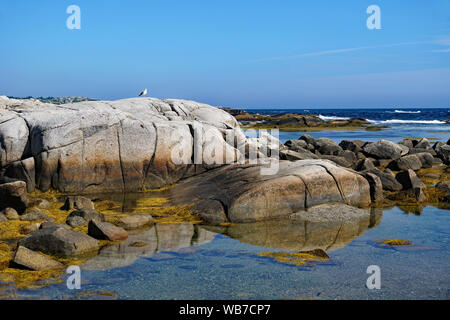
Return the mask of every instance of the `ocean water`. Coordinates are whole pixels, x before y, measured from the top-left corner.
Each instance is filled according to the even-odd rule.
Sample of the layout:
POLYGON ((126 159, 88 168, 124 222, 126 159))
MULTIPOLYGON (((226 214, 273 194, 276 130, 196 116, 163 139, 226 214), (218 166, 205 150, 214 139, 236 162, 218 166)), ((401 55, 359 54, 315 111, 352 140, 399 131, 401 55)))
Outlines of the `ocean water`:
POLYGON ((336 226, 328 224, 293 227, 291 221, 274 221, 261 224, 248 224, 222 228, 186 224, 170 225, 157 225, 138 234, 138 238, 150 244, 148 248, 130 252, 104 248, 98 257, 82 266, 82 284, 80 290, 69 290, 64 282, 39 289, 18 291, 16 297, 26 299, 241 299, 450 299, 450 212, 432 207, 418 208, 395 208, 373 211, 370 221, 354 225, 336 226), (316 247, 325 249, 331 259, 304 266, 296 266, 260 256, 260 252, 295 252, 316 247), (366 286, 367 268, 372 265, 379 266, 381 273, 381 288, 369 290, 366 286), (380 246, 377 240, 393 238, 413 241, 411 245, 392 248, 380 246))
MULTIPOLYGON (((381 139, 385 139, 397 142, 407 137, 424 138, 431 139, 431 142, 438 141, 447 141, 450 137, 450 124, 445 124, 444 119, 450 118, 450 108, 397 109, 392 109, 308 109, 247 109, 248 112, 254 114, 276 114, 287 113, 314 114, 326 121, 330 120, 354 118, 363 118, 368 120, 374 125, 385 126, 389 127, 379 131, 353 130, 355 131, 332 131, 306 132, 308 134, 316 138, 325 137, 330 138, 336 141, 359 139, 365 141, 376 141, 381 139)), ((280 140, 284 142, 291 139, 298 139, 304 132, 299 131, 297 132, 280 132, 279 136, 280 140)), ((247 130, 250 135, 253 132, 247 130)))

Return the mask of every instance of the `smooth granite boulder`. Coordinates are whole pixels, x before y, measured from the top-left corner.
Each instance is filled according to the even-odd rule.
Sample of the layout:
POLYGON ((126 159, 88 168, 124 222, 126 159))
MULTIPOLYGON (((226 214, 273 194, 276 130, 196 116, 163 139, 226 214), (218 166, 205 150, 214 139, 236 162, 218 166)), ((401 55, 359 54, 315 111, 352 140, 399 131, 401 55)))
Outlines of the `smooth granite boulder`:
POLYGON ((246 139, 234 117, 221 109, 195 102, 182 100, 160 100, 152 98, 137 98, 114 101, 89 101, 60 105, 46 104, 31 100, 18 100, 1 97, 0 105, 0 175, 28 182, 28 192, 33 191, 34 186, 42 191, 53 189, 68 193, 86 193, 135 191, 158 188, 174 183, 196 170, 191 160, 207 165, 215 164, 219 158, 225 163, 235 161, 240 154, 238 148, 246 143, 246 139), (225 136, 233 136, 233 145, 229 144, 225 136))
MULTIPOLYGON (((194 203, 193 210, 202 213, 207 205, 216 207, 217 221, 223 222, 224 214, 228 222, 251 222, 286 217, 295 212, 320 204, 338 202, 354 206, 367 206, 371 203, 370 186, 366 179, 352 170, 340 167, 327 160, 300 160, 295 162, 279 161, 279 171, 274 175, 262 175, 260 166, 253 165, 232 165, 209 171, 203 174, 187 179, 170 189, 171 199, 176 203, 194 203), (202 205, 201 209, 196 207, 197 202, 202 205), (207 200, 207 204, 203 202, 207 200)), ((208 214, 211 221, 215 211, 211 209, 208 214)))
POLYGON ((34 251, 40 251, 47 254, 63 257, 70 257, 83 255, 95 252, 99 249, 99 241, 85 234, 69 229, 61 227, 51 227, 44 229, 38 230, 19 240, 18 245, 23 246, 34 251))
POLYGON ((385 140, 381 140, 376 142, 366 144, 363 149, 366 153, 378 159, 391 159, 395 160, 408 153, 409 148, 403 145, 397 144, 393 142, 385 140))

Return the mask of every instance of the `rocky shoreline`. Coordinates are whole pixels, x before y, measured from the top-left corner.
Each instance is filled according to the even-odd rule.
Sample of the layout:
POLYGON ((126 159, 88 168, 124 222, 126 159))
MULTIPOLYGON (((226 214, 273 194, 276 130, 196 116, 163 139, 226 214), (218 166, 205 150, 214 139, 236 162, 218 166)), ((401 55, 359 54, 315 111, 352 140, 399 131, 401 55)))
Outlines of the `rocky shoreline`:
POLYGON ((244 110, 227 108, 221 108, 224 110, 234 116, 239 122, 244 129, 278 129, 281 131, 320 131, 325 130, 329 131, 344 130, 360 130, 377 131, 387 127, 374 125, 367 120, 362 118, 340 119, 325 121, 318 116, 313 114, 309 114, 285 113, 272 115, 256 114, 251 114, 244 110))
MULTIPOLYGON (((362 221, 364 225, 374 224, 369 209, 387 206, 429 205, 450 208, 450 141, 431 144, 427 139, 406 139, 398 143, 382 140, 375 142, 345 140, 338 144, 327 138, 316 139, 308 135, 282 143, 276 139, 246 138, 236 118, 249 116, 241 113, 233 117, 231 112, 191 101, 144 98, 113 101, 88 101, 59 105, 43 103, 35 100, 16 100, 0 96, 0 280, 14 278, 20 272, 27 274, 25 286, 53 275, 52 270, 61 270, 70 265, 88 263, 102 252, 118 250, 145 251, 146 241, 134 239, 136 230, 145 233, 159 224, 190 223, 206 225, 212 228, 227 228, 233 224, 249 223, 265 226, 275 221, 292 221, 286 228, 294 228, 306 221, 322 219, 328 223, 362 221), (126 194, 138 192, 146 196, 140 211, 125 212, 118 210, 114 201, 101 200, 96 194, 126 194), (268 176, 261 173, 274 150, 279 154, 279 166, 277 172, 268 176), (211 151, 217 156, 218 149, 227 151, 220 164, 206 162, 211 151), (264 161, 251 164, 249 154, 253 147, 264 161), (186 162, 179 164, 173 158, 174 153, 186 162), (194 162, 195 156, 205 161, 194 162), (231 133, 234 140, 226 139, 231 133)), ((281 119, 289 126, 292 117, 299 123, 320 123, 314 118, 294 116, 281 119)), ((238 227, 229 232, 245 237, 238 227)), ((362 120, 352 120, 355 125, 366 126, 362 120)))

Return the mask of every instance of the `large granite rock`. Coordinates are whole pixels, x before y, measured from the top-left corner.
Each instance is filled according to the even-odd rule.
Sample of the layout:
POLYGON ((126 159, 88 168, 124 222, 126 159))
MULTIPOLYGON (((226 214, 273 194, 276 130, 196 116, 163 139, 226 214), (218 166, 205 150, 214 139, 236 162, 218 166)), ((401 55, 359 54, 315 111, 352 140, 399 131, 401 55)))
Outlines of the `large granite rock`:
POLYGON ((212 159, 223 157, 223 161, 234 161, 240 154, 238 150, 240 145, 245 145, 246 139, 234 117, 222 110, 204 104, 182 100, 161 100, 150 98, 138 98, 113 101, 88 101, 70 104, 58 105, 47 104, 32 100, 17 100, 1 97, 0 105, 0 175, 17 179, 27 182, 29 191, 36 187, 43 191, 51 188, 68 193, 88 193, 118 191, 133 191, 162 187, 174 183, 183 177, 191 175, 196 172, 192 164, 188 164, 191 158, 205 164, 211 165, 212 159), (237 143, 236 148, 227 142, 224 133, 231 133, 237 143), (217 150, 227 150, 229 159, 220 154, 217 150), (176 155, 176 161, 181 160, 182 164, 174 163, 172 154, 176 155))
POLYGON ((367 154, 376 158, 381 159, 397 159, 404 155, 408 154, 409 148, 403 145, 397 144, 393 142, 385 140, 381 140, 376 142, 366 144, 363 149, 367 154))
POLYGON ((280 161, 278 173, 270 176, 262 175, 260 166, 244 165, 232 165, 220 168, 188 179, 177 185, 170 190, 173 202, 184 203, 200 203, 203 208, 199 209, 194 206, 193 210, 201 215, 206 206, 215 207, 217 211, 210 210, 208 214, 211 222, 213 216, 222 222, 224 215, 229 222, 251 222, 286 217, 295 212, 320 204, 335 202, 345 203, 354 206, 366 206, 370 204, 371 200, 369 183, 362 176, 351 170, 340 167, 327 160, 301 160, 293 162, 280 161))
POLYGON ((384 172, 378 169, 379 168, 374 168, 366 171, 379 177, 380 179, 382 184, 382 188, 385 190, 392 191, 398 191, 402 190, 403 187, 401 183, 397 181, 394 175, 386 170, 384 172))
MULTIPOLYGON (((422 162, 420 158, 416 155, 414 154, 410 154, 412 155, 407 155, 398 159, 394 160, 389 164, 389 168, 393 169, 394 170, 406 170, 410 169, 414 171, 416 171, 422 168, 422 162)), ((421 157, 425 159, 422 155, 421 157)))

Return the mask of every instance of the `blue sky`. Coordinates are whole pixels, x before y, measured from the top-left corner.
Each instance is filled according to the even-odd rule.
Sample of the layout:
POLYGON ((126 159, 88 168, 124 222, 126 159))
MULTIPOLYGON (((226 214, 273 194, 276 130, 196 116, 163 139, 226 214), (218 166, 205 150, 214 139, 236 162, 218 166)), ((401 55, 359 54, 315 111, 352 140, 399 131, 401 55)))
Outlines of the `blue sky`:
POLYGON ((135 96, 141 89, 148 87, 151 97, 191 99, 211 104, 235 107, 327 108, 356 107, 450 107, 450 0, 419 1, 415 0, 364 1, 336 0, 300 1, 244 0, 210 1, 173 1, 39 0, 1 0, 0 8, 0 94, 16 96, 86 96, 99 99, 117 99, 135 96), (81 8, 81 30, 68 30, 66 8, 73 3, 81 8), (366 8, 374 3, 381 8, 381 30, 368 30, 366 8))

